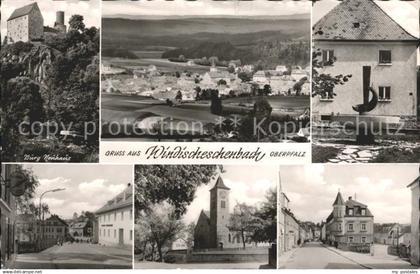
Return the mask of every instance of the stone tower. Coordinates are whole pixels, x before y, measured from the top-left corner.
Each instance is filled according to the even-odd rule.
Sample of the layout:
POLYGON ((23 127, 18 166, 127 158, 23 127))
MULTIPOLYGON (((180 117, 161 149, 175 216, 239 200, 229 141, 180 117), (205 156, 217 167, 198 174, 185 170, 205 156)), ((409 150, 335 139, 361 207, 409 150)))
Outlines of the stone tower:
POLYGON ((224 183, 220 175, 214 186, 210 191, 210 240, 212 248, 219 248, 224 246, 226 247, 229 243, 229 231, 228 227, 230 215, 229 212, 229 198, 230 190, 224 183))
POLYGON ((56 14, 56 20, 54 26, 54 28, 58 31, 62 33, 66 33, 67 28, 65 24, 65 15, 64 11, 57 11, 56 14))

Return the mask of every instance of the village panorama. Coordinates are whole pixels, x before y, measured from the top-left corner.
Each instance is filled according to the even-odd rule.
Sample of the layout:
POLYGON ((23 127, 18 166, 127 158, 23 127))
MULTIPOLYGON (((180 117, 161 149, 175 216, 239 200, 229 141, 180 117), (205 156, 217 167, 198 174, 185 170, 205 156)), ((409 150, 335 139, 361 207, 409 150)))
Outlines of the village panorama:
MULTIPOLYGON (((301 7, 287 8, 284 3, 258 2, 258 10, 270 10, 274 4, 279 14, 262 16, 253 13, 252 3, 236 3, 235 9, 225 8, 221 14, 201 14, 201 9, 194 8, 195 3, 172 3, 172 8, 177 14, 167 14, 163 7, 151 2, 120 3, 104 2, 103 9, 102 62, 101 67, 102 97, 101 106, 102 138, 106 140, 236 142, 309 142, 309 119, 310 97, 309 93, 310 59, 310 3, 292 4, 301 7), (153 15, 141 15, 144 9, 153 11, 153 15)), ((219 11, 220 3, 202 1, 203 5, 215 8, 210 10, 219 11)))

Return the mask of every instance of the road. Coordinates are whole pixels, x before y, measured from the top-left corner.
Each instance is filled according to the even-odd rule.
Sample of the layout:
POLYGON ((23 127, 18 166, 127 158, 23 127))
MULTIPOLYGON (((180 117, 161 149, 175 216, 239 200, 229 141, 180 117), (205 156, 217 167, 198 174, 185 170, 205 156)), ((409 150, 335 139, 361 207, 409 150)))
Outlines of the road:
POLYGON ((33 253, 19 254, 17 257, 14 268, 19 269, 113 269, 132 268, 132 258, 131 249, 124 249, 113 247, 107 247, 93 244, 77 243, 65 244, 62 246, 54 246, 39 253, 33 253))
POLYGON ((408 261, 392 255, 389 255, 387 251, 387 246, 375 244, 373 248, 374 250, 373 254, 360 253, 342 250, 325 246, 318 242, 311 242, 305 244, 301 247, 283 254, 279 259, 280 268, 295 269, 377 269, 416 269, 416 266, 411 265, 408 261))
POLYGON ((310 242, 312 243, 307 243, 302 247, 295 250, 285 263, 280 262, 280 268, 293 269, 361 269, 365 268, 355 262, 344 257, 324 247, 318 242, 310 242))
POLYGON ((177 264, 162 263, 154 262, 136 262, 134 266, 135 269, 270 269, 269 265, 262 265, 258 262, 249 262, 227 263, 199 263, 177 264))

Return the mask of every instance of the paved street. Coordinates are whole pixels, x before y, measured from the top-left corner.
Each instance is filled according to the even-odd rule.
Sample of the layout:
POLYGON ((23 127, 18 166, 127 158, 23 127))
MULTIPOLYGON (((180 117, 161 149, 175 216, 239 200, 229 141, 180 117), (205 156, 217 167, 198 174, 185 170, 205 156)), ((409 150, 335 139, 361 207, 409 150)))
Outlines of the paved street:
POLYGON ((14 268, 19 269, 93 269, 126 268, 132 268, 132 260, 131 249, 123 249, 112 247, 107 247, 98 245, 81 243, 75 243, 71 244, 65 244, 62 246, 55 246, 43 251, 39 253, 18 254, 14 268))
POLYGON ((405 261, 397 257, 386 254, 386 246, 379 245, 375 246, 375 255, 365 254, 339 250, 332 247, 323 246, 321 243, 317 242, 305 243, 302 247, 290 251, 282 255, 279 259, 279 264, 280 268, 295 269, 404 269, 415 268, 405 261))
POLYGON ((228 263, 199 263, 177 264, 162 263, 154 262, 136 262, 134 266, 135 269, 265 269, 270 267, 266 265, 261 265, 261 263, 255 262, 250 262, 228 263))
POLYGON ((280 268, 295 269, 363 269, 363 267, 352 261, 335 253, 324 247, 318 242, 312 242, 304 245, 300 248, 293 250, 288 254, 284 254, 288 257, 285 262, 281 257, 280 259, 280 268))

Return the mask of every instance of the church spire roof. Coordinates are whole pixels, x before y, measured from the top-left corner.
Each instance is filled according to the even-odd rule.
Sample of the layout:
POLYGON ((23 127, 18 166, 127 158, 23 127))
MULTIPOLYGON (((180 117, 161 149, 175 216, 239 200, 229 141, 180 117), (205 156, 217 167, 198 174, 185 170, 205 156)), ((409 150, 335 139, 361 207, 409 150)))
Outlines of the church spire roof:
POLYGON ((344 205, 344 202, 342 196, 340 192, 338 192, 337 196, 333 204, 333 206, 338 205, 344 205))
POLYGON ((227 187, 224 183, 222 178, 220 177, 222 176, 219 176, 215 184, 211 190, 218 188, 221 189, 225 189, 229 190, 231 189, 227 187))

